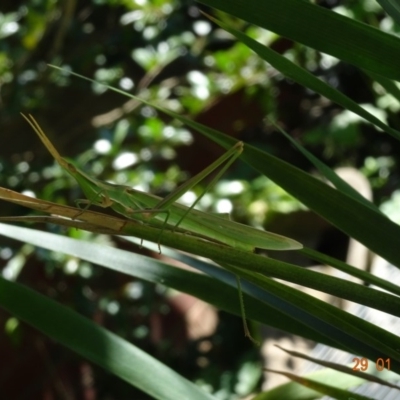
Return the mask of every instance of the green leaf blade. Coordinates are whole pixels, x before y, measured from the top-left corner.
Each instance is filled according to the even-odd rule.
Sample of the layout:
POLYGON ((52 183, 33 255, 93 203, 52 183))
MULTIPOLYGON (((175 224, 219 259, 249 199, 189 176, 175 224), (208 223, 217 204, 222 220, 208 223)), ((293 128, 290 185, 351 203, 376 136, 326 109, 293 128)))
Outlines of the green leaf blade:
POLYGON ((306 1, 292 0, 266 0, 262 1, 254 0, 198 0, 199 2, 218 9, 283 36, 338 58, 349 63, 395 80, 400 80, 400 39, 363 23, 348 18, 306 1))

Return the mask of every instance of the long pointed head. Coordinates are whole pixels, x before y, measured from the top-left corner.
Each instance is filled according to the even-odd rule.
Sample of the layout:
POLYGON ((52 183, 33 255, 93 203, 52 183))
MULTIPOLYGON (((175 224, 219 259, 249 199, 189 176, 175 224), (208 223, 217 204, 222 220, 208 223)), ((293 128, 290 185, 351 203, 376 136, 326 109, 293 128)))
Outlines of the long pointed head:
POLYGON ((36 133, 44 145, 57 162, 59 163, 61 167, 66 168, 64 169, 69 170, 70 166, 70 164, 64 159, 61 156, 47 137, 37 122, 32 115, 29 114, 28 117, 25 115, 21 113, 22 117, 26 120, 36 133))

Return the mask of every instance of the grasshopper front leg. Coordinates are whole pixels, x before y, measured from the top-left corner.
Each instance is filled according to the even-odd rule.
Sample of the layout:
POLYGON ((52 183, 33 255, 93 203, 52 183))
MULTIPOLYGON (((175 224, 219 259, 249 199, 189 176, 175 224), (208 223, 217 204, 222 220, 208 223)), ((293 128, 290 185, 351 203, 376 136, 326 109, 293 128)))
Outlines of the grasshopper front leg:
POLYGON ((96 200, 92 201, 87 199, 79 199, 75 200, 75 204, 76 204, 78 208, 80 208, 80 204, 86 204, 86 206, 72 218, 75 219, 77 218, 92 205, 96 205, 101 207, 104 208, 112 207, 113 203, 114 203, 107 194, 104 194, 100 192, 96 195, 102 200, 98 201, 96 200))

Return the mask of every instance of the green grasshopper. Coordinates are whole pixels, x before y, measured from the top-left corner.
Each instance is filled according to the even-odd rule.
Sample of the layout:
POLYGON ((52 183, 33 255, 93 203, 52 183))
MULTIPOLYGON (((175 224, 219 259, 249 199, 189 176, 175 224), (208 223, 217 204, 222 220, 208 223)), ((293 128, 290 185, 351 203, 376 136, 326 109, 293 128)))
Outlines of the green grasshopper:
POLYGON ((161 229, 160 236, 164 228, 171 229, 177 229, 208 240, 221 243, 236 248, 249 251, 259 248, 269 250, 290 250, 301 249, 302 245, 295 240, 235 222, 219 215, 202 212, 193 208, 209 188, 229 167, 243 151, 243 143, 239 142, 209 166, 180 186, 172 193, 163 199, 151 194, 136 190, 126 186, 105 182, 90 176, 60 156, 58 152, 44 133, 37 122, 30 114, 28 118, 22 114, 37 134, 45 146, 60 166, 68 172, 79 184, 87 199, 78 202, 103 207, 109 207, 126 218, 139 220, 161 229), (175 202, 184 193, 224 163, 226 163, 214 178, 200 197, 199 196, 190 208, 175 202))
POLYGON ((253 228, 249 226, 237 223, 219 215, 204 213, 193 208, 213 183, 217 181, 220 177, 242 152, 244 143, 239 142, 204 170, 184 183, 168 196, 162 199, 154 195, 133 189, 127 186, 118 185, 102 181, 88 175, 72 164, 61 157, 33 117, 22 115, 35 131, 45 146, 62 168, 66 170, 79 184, 87 199, 78 202, 96 205, 102 207, 110 207, 118 213, 130 219, 135 219, 163 229, 167 226, 172 229, 180 228, 184 231, 194 235, 244 250, 252 251, 256 248, 271 250, 288 250, 301 249, 302 245, 296 241, 279 235, 253 228), (191 207, 187 207, 174 202, 184 193, 225 162, 226 163, 219 173, 215 176, 202 195, 198 197, 191 207), (166 215, 163 219, 160 214, 166 215))
MULTIPOLYGON (((205 213, 194 209, 197 203, 206 192, 222 175, 239 156, 243 150, 243 143, 239 142, 214 162, 198 174, 187 181, 166 197, 162 199, 154 195, 139 191, 126 186, 114 184, 102 181, 88 175, 70 162, 62 158, 33 117, 22 115, 31 126, 55 160, 77 181, 88 200, 78 200, 78 202, 103 207, 110 207, 116 212, 129 219, 135 219, 160 229, 160 239, 164 229, 178 230, 209 241, 221 243, 231 247, 251 252, 258 248, 269 250, 295 250, 303 247, 300 243, 292 239, 237 223, 219 215, 205 213), (175 202, 184 193, 207 176, 224 163, 225 164, 208 185, 202 195, 201 194, 189 208, 175 202), (165 215, 163 220, 161 214, 165 215)), ((251 341, 258 344, 252 337, 247 325, 241 287, 240 278, 236 276, 239 293, 239 300, 245 334, 251 341)))

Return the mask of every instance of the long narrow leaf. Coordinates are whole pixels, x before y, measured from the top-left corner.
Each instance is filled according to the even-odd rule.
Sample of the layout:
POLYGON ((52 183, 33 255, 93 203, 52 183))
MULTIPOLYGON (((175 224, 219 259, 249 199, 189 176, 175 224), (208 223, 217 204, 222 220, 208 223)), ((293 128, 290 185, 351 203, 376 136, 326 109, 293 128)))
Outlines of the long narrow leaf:
POLYGON ((277 129, 313 164, 323 176, 327 179, 339 190, 343 193, 362 203, 366 206, 370 208, 375 212, 382 213, 375 205, 365 198, 351 186, 339 176, 329 167, 321 161, 299 143, 295 140, 286 132, 281 128, 275 124, 274 124, 277 129))
POLYGON ((340 345, 347 347, 347 351, 357 354, 362 354, 371 359, 377 359, 382 356, 382 352, 397 364, 392 369, 393 371, 400 372, 398 361, 400 361, 400 352, 393 349, 398 349, 399 340, 396 336, 369 323, 311 297, 301 292, 292 292, 291 289, 263 275, 258 276, 250 272, 244 271, 228 265, 223 264, 225 268, 253 283, 263 289, 266 296, 279 296, 279 298, 289 300, 287 306, 294 308, 290 314, 302 321, 310 321, 313 327, 318 327, 323 334, 328 335, 340 345))
POLYGON ((218 9, 283 36, 338 58, 347 62, 395 80, 400 80, 400 39, 362 23, 343 16, 307 1, 293 0, 198 0, 199 2, 218 9))
POLYGON ((309 248, 304 248, 302 251, 303 254, 308 256, 315 261, 320 262, 318 263, 329 265, 337 269, 362 280, 365 282, 376 286, 400 296, 400 287, 394 283, 378 277, 368 272, 355 267, 351 266, 346 263, 309 248))
POLYGON ((377 0, 377 1, 388 14, 399 24, 400 24, 400 4, 398 0, 377 0))
POLYGON ((130 343, 65 307, 28 288, 0 277, 0 305, 9 312, 81 355, 106 369, 132 385, 137 387, 157 399, 168 400, 184 399, 211 400, 213 397, 201 391, 200 388, 188 381, 172 370, 130 343))
MULTIPOLYGON (((280 319, 281 315, 286 315, 297 323, 307 325, 315 331, 333 341, 334 346, 359 354, 363 354, 371 359, 379 357, 386 353, 387 357, 391 357, 393 370, 400 370, 396 359, 400 360, 400 355, 393 349, 400 348, 398 338, 390 333, 334 307, 301 292, 253 272, 234 269, 234 273, 238 274, 262 287, 264 291, 260 291, 253 287, 249 292, 247 285, 243 285, 243 290, 253 297, 280 312, 268 314, 269 307, 260 307, 259 303, 248 303, 245 297, 246 304, 257 306, 257 313, 264 312, 263 322, 269 324, 277 323, 270 319, 274 316, 280 319)), ((225 299, 225 294, 230 294, 223 286, 201 280, 186 271, 180 271, 175 268, 171 269, 155 260, 144 258, 125 251, 76 240, 44 232, 38 232, 34 230, 9 226, 0 224, 1 234, 54 250, 63 249, 64 252, 112 269, 116 271, 125 273, 187 291, 195 294, 199 293, 201 298, 213 302, 218 306, 228 300, 236 307, 236 313, 240 313, 236 294, 225 299)), ((209 265, 202 264, 203 271, 231 285, 233 281, 226 281, 227 272, 209 265)), ((249 316, 253 316, 253 309, 248 309, 249 316)), ((287 319, 283 318, 284 322, 291 322, 287 319)), ((236 284, 232 285, 236 292, 236 284)))
MULTIPOLYGON (((77 240, 62 236, 27 228, 16 227, 5 224, 0 224, 0 234, 21 241, 54 251, 62 251, 70 255, 110 269, 118 273, 122 273, 155 283, 162 284, 197 297, 223 310, 241 316, 236 285, 227 285, 208 276, 180 269, 151 258, 117 249, 77 240)), ((256 299, 245 295, 245 301, 248 307, 248 317, 259 322, 320 342, 334 347, 335 342, 331 341, 306 323, 299 322, 256 299)), ((168 254, 168 249, 163 250, 168 254)))
MULTIPOLYGON (((295 167, 279 159, 252 146, 246 145, 241 158, 258 171, 268 177, 307 206, 347 234, 362 243, 373 251, 400 268, 400 254, 397 250, 400 233, 400 227, 380 213, 376 212, 365 205, 333 188, 295 167)), ((113 91, 134 99, 157 109, 191 127, 227 149, 234 144, 235 140, 220 132, 193 121, 174 112, 118 89, 83 76, 56 66, 50 65, 54 68, 92 82, 98 83, 113 91)))
MULTIPOLYGON (((329 396, 332 398, 339 400, 347 400, 351 399, 358 400, 375 400, 372 398, 361 395, 347 391, 342 389, 337 386, 333 386, 323 383, 319 382, 287 372, 282 371, 278 371, 270 369, 264 369, 269 372, 274 372, 282 375, 287 377, 293 381, 298 383, 306 387, 314 390, 329 396)), ((262 397, 259 398, 262 399, 262 397)))
POLYGON ((215 22, 233 35, 239 40, 251 49, 285 76, 325 97, 351 111, 380 128, 400 141, 400 132, 392 128, 370 113, 348 97, 316 77, 306 70, 298 66, 286 58, 282 56, 273 50, 265 46, 223 22, 210 17, 215 22))

